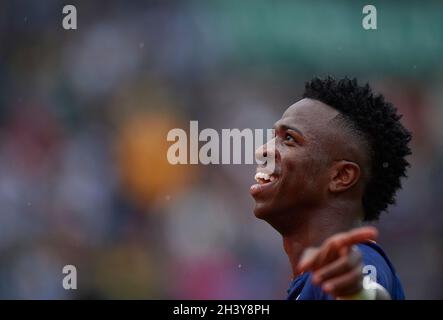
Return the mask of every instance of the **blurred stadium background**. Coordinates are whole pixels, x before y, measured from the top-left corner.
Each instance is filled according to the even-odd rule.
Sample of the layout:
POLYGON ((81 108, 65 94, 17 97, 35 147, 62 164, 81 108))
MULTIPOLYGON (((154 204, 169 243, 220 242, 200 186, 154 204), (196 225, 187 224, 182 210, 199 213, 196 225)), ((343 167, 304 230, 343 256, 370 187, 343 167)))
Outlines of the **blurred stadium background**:
POLYGON ((404 115, 404 122, 414 133, 412 165, 396 206, 380 219, 381 243, 393 260, 404 285, 408 299, 443 298, 443 168, 443 62, 443 1, 371 1, 378 9, 378 31, 365 31, 361 26, 363 1, 68 1, 0 1, 0 298, 73 299, 85 298, 284 299, 290 279, 289 267, 278 233, 252 215, 253 202, 247 189, 253 180, 254 165, 172 166, 166 162, 166 132, 175 127, 188 128, 189 120, 198 120, 200 128, 269 128, 287 107, 300 97, 304 81, 315 75, 355 76, 361 81, 368 81, 396 105, 404 115), (65 291, 61 285, 62 267, 67 264, 76 265, 78 273, 78 290, 65 291), (78 31, 67 31, 62 28, 62 9, 65 4, 75 4, 78 15, 78 31))

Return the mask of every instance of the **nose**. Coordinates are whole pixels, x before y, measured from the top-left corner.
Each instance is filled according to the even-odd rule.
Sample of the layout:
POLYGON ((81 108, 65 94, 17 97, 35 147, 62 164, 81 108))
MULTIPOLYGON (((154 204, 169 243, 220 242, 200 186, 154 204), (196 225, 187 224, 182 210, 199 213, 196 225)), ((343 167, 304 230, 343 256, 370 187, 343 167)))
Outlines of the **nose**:
POLYGON ((255 157, 257 162, 262 165, 268 165, 272 163, 275 163, 275 159, 277 155, 278 151, 276 150, 275 143, 275 138, 274 138, 270 140, 265 144, 264 144, 257 149, 255 153, 255 157))

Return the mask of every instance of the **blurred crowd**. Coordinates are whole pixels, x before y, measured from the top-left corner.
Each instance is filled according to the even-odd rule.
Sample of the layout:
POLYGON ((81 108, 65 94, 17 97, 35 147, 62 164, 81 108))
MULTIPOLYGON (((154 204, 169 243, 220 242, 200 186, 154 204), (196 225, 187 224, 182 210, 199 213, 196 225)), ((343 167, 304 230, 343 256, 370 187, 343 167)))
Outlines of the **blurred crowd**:
MULTIPOLYGON (((164 298, 205 299, 284 299, 290 280, 290 269, 278 234, 252 214, 253 201, 248 192, 255 170, 254 165, 192 165, 172 166, 167 161, 167 132, 173 128, 188 128, 190 120, 199 120, 199 128, 270 128, 286 108, 300 97, 304 82, 314 75, 347 74, 369 82, 399 108, 406 126, 413 131, 411 167, 395 206, 376 223, 382 232, 380 242, 390 256, 404 285, 407 298, 443 298, 443 199, 440 194, 443 187, 443 94, 441 90, 443 70, 440 65, 409 64, 399 71, 367 72, 371 67, 358 60, 348 61, 349 69, 341 71, 307 57, 286 68, 292 49, 273 55, 271 43, 265 50, 249 50, 240 57, 234 41, 243 42, 240 35, 219 31, 231 22, 223 20, 219 2, 211 7, 198 2, 99 1, 92 3, 78 2, 78 30, 64 31, 61 25, 63 2, 6 1, 0 4, 0 193, 0 298, 74 299, 115 298, 160 299, 164 298), (78 290, 64 290, 62 268, 68 264, 77 266, 78 290)), ((278 29, 289 42, 310 43, 299 31, 290 32, 278 29)), ((239 10, 250 10, 244 4, 239 10)), ((427 41, 438 41, 430 36, 427 41)))

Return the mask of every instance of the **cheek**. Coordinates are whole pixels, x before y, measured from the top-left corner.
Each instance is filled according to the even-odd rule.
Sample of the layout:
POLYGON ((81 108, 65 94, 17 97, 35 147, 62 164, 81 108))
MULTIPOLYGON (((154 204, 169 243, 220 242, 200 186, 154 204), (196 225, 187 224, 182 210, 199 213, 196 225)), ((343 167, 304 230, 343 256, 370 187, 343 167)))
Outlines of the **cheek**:
POLYGON ((309 156, 303 153, 294 155, 289 159, 291 160, 286 161, 285 166, 286 171, 288 175, 298 179, 299 180, 307 180, 311 178, 315 171, 315 161, 309 156))
POLYGON ((289 180, 288 183, 292 188, 297 188, 299 193, 305 194, 306 193, 315 192, 323 188, 325 181, 323 178, 324 176, 324 168, 321 161, 312 157, 308 155, 299 155, 298 161, 288 161, 287 164, 286 169, 289 174, 288 175, 289 180))
POLYGON ((306 180, 309 188, 319 196, 323 195, 323 191, 327 190, 328 180, 328 173, 327 169, 322 162, 316 159, 315 161, 310 162, 306 169, 305 173, 307 174, 306 180))

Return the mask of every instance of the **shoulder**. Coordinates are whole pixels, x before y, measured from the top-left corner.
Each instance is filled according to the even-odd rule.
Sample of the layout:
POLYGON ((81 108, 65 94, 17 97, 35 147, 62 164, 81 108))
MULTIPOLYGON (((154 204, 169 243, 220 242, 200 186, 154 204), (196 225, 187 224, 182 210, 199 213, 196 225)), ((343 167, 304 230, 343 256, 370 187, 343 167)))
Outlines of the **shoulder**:
POLYGON ((363 273, 384 287, 390 294, 393 299, 404 299, 404 295, 402 287, 393 265, 384 251, 376 242, 366 242, 356 245, 362 254, 363 264, 363 273))
MULTIPOLYGON (((368 275, 385 288, 394 300, 404 299, 404 294, 402 286, 393 266, 389 259, 381 247, 377 243, 363 243, 356 245, 362 254, 363 266, 363 274, 368 275)), ((318 286, 313 284, 311 280, 312 274, 308 272, 301 275, 294 280, 288 290, 288 300, 331 300, 334 298, 327 294, 318 286)))
POLYGON ((306 272, 295 280, 293 282, 290 289, 288 291, 288 300, 331 300, 334 298, 327 294, 322 290, 320 286, 314 285, 312 282, 312 275, 310 272, 306 272))

